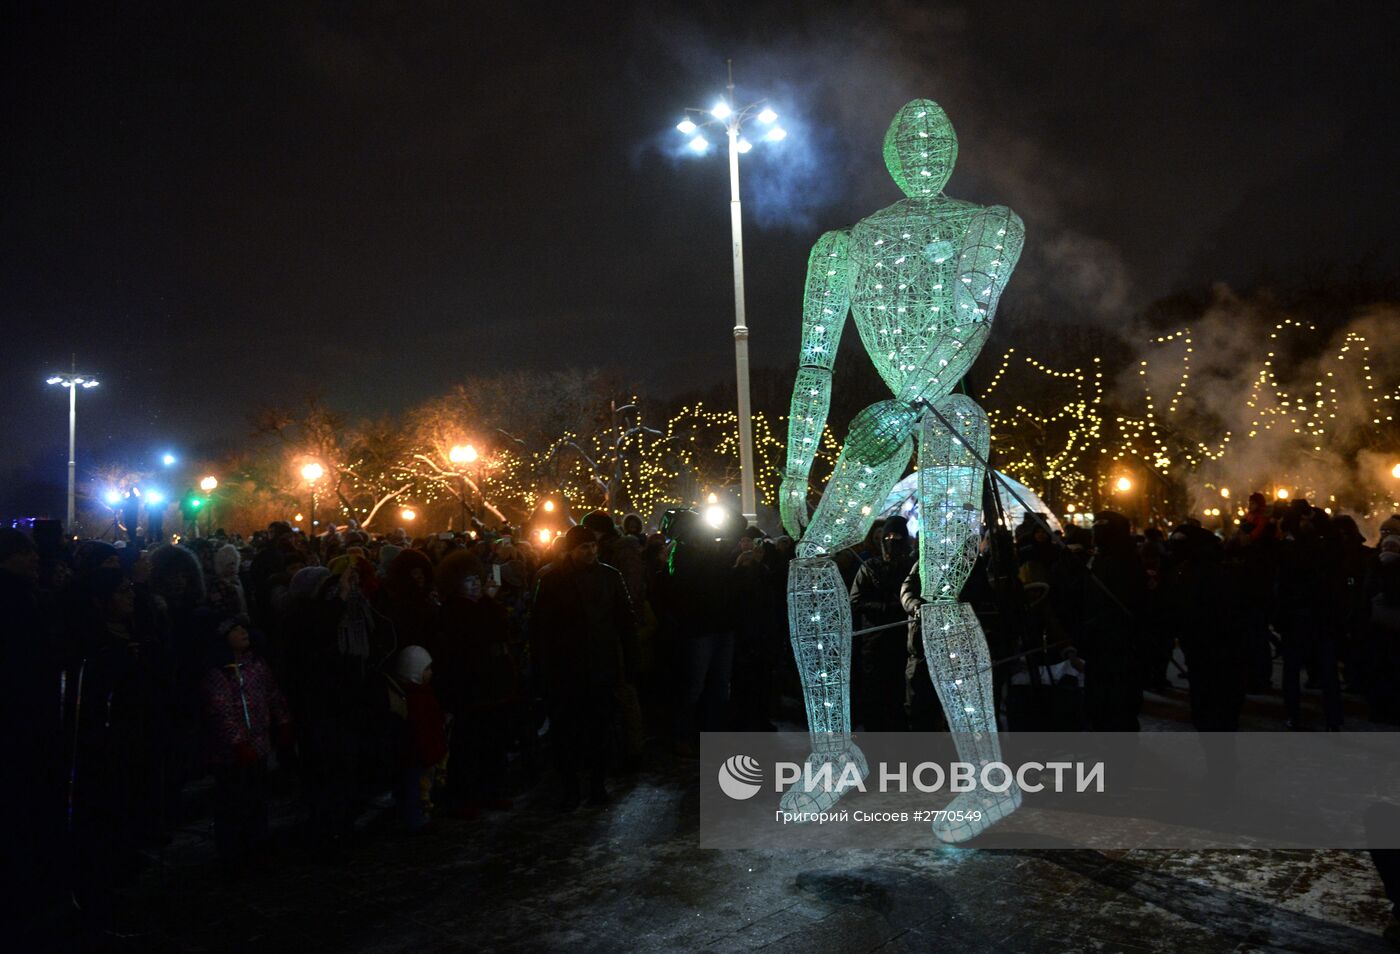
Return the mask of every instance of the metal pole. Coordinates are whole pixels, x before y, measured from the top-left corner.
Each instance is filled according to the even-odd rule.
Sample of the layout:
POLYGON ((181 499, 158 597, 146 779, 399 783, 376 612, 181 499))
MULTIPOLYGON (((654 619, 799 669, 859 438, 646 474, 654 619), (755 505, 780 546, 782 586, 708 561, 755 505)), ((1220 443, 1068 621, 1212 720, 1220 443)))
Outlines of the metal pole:
POLYGON ((67 491, 67 531, 71 536, 74 532, 75 516, 75 467, 76 397, 78 384, 70 378, 69 385, 70 396, 69 425, 68 482, 67 491))
MULTIPOLYGON (((741 508, 747 522, 753 525, 757 520, 749 372, 748 345, 748 330, 745 319, 740 193, 739 188, 738 118, 732 118, 728 126, 730 181, 731 189, 731 223, 735 296, 735 325, 733 330, 735 345, 741 477, 741 508)), ((734 91, 731 66, 728 88, 730 103, 732 108, 734 91)))

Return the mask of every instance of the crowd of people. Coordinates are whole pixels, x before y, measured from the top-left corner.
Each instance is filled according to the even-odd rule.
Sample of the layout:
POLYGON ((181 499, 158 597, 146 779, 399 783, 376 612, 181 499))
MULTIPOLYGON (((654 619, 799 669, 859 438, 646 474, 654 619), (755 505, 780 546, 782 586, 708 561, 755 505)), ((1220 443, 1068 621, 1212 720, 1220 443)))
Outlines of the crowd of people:
MULTIPOLYGON (((801 726, 800 687, 787 636, 786 580, 795 545, 730 515, 716 523, 680 508, 649 530, 638 516, 593 513, 545 546, 508 527, 410 538, 402 529, 376 536, 351 525, 311 538, 280 521, 246 539, 219 533, 172 542, 73 540, 55 524, 0 530, 0 618, 5 619, 4 763, 27 784, 9 787, 7 883, 24 886, 12 902, 38 905, 57 891, 98 921, 112 916, 116 890, 189 814, 190 790, 209 785, 217 852, 231 873, 244 870, 267 850, 269 794, 280 784, 295 794, 306 852, 335 864, 369 808, 382 807, 404 834, 423 835, 446 823, 484 823, 538 785, 562 811, 609 801, 608 777, 633 770, 659 746, 693 756, 702 730, 770 731, 786 717, 801 726)), ((1383 523, 1379 547, 1368 547, 1354 520, 1295 501, 1271 505, 1256 494, 1235 530, 1224 539, 1192 522, 1135 536, 1126 517, 1109 510, 1061 533, 1031 514, 1018 528, 987 533, 961 598, 973 604, 991 646, 1000 721, 1009 729, 1136 731, 1145 692, 1184 681, 1196 729, 1236 729, 1247 693, 1269 691, 1279 656, 1288 728, 1304 727, 1301 679, 1322 692, 1325 729, 1343 725, 1342 688, 1365 695, 1372 719, 1400 723, 1400 515, 1383 523)), ((878 520, 862 545, 835 555, 852 595, 852 722, 868 731, 938 730, 944 722, 922 655, 917 539, 902 516, 878 520)))

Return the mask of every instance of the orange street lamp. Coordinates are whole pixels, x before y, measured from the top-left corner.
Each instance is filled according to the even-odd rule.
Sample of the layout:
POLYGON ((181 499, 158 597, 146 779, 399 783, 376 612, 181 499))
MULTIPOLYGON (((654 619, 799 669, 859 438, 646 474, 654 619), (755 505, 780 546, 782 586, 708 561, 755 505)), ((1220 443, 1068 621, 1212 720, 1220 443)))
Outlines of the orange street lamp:
POLYGON ((401 511, 401 516, 403 520, 410 522, 416 519, 417 514, 412 508, 404 507, 401 511))
POLYGON ((208 475, 201 479, 200 483, 200 487, 204 492, 206 499, 206 505, 205 509, 206 517, 206 536, 212 535, 212 510, 213 510, 211 497, 212 493, 218 486, 218 481, 216 477, 212 475, 208 475))
POLYGON ((1115 483, 1116 492, 1125 493, 1131 490, 1133 485, 1131 480, 1126 476, 1120 476, 1115 483))
MULTIPOLYGON (((464 445, 454 445, 450 450, 448 456, 449 461, 457 465, 468 465, 477 462, 480 456, 474 445, 469 443, 464 445)), ((462 528, 464 532, 468 530, 467 513, 467 494, 466 477, 464 473, 459 474, 462 483, 461 494, 462 520, 462 528)), ((483 511, 485 506, 484 491, 481 487, 480 472, 478 468, 477 479, 477 488, 482 500, 483 511)))
POLYGON ((313 461, 304 465, 301 469, 301 475, 311 486, 311 496, 310 519, 308 527, 308 536, 314 539, 316 523, 316 507, 317 501, 316 484, 324 475, 325 471, 323 466, 318 462, 313 461))

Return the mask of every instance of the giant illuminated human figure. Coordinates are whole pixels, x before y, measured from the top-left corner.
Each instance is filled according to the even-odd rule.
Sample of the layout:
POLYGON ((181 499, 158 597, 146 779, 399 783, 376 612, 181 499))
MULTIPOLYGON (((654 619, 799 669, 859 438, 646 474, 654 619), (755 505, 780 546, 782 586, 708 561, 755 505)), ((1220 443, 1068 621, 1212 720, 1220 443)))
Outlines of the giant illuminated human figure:
MULTIPOLYGON (((801 676, 813 749, 809 762, 817 779, 823 763, 830 763, 832 784, 809 787, 799 781, 782 796, 784 810, 806 812, 827 810, 850 786, 852 772, 869 773, 863 754, 851 738, 849 703, 851 620, 849 597, 832 555, 863 540, 888 492, 903 474, 917 442, 921 516, 919 564, 924 598, 920 619, 929 670, 963 762, 997 761, 999 753, 987 643, 970 605, 957 600, 977 556, 982 485, 989 440, 988 417, 970 397, 952 392, 987 340, 998 301, 1024 245, 1022 220, 1006 206, 983 207, 942 194, 957 157, 957 137, 942 107, 922 98, 899 109, 883 141, 885 164, 906 198, 859 221, 853 228, 824 233, 811 251, 805 291, 801 351, 791 406, 788 453, 779 506, 785 528, 799 542, 788 585, 790 633, 801 676), (868 356, 894 396, 857 414, 827 487, 808 525, 807 488, 812 458, 828 416, 834 358, 849 311, 868 356)), ((983 789, 958 795, 948 810, 980 812, 980 819, 934 822, 934 834, 949 843, 970 838, 1020 805, 1020 791, 1014 787, 1000 796, 983 789)))

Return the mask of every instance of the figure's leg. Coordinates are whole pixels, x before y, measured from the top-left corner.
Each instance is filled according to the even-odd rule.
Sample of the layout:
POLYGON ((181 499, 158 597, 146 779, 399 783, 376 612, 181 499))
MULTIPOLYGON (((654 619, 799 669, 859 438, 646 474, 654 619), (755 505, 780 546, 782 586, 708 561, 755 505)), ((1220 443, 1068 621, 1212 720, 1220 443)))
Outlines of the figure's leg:
MULTIPOLYGON (((812 747, 809 763, 813 779, 823 764, 830 764, 831 782, 840 780, 847 765, 853 763, 862 781, 868 772, 864 756, 851 740, 849 693, 852 624, 849 593, 830 555, 863 540, 887 494, 903 473, 912 449, 908 436, 883 460, 861 461, 849 445, 844 449, 815 514, 797 549, 797 556, 790 568, 788 586, 790 634, 804 694, 812 747)), ((807 786, 800 780, 782 797, 783 810, 795 812, 823 811, 835 803, 850 785, 807 786)))
MULTIPOLYGON (((985 470, 965 444, 930 412, 923 419, 919 451, 920 569, 925 605, 921 607, 921 629, 930 677, 945 712, 961 761, 979 765, 1000 760, 993 692, 993 676, 986 639, 970 604, 958 602, 959 593, 976 563, 981 523, 982 482, 985 470)), ((1020 803, 1020 790, 1013 784, 1004 794, 979 789, 957 795, 947 810, 980 813, 978 819, 958 818, 934 822, 933 831, 940 840, 953 843, 974 837, 988 825, 1011 813, 1020 803)), ((986 415, 976 403, 964 395, 951 395, 937 402, 937 409, 984 460, 988 454, 990 437, 986 415)))

